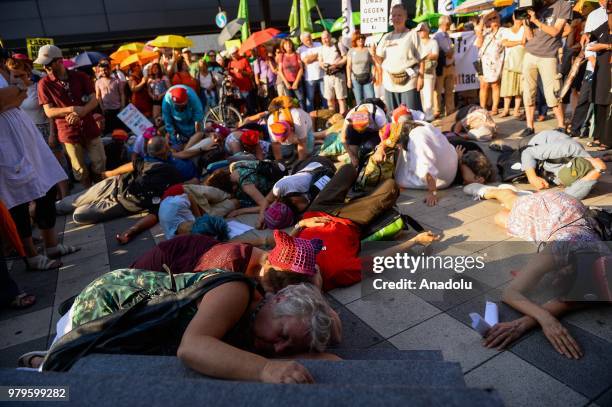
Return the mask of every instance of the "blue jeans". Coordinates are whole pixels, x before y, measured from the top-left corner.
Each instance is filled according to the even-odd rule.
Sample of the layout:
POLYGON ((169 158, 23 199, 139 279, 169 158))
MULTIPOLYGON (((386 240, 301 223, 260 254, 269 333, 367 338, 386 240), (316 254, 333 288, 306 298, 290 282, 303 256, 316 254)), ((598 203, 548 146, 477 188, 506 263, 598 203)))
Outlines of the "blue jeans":
POLYGON ((217 101, 216 91, 212 90, 208 91, 210 90, 201 89, 200 92, 200 100, 202 104, 203 108, 205 112, 209 110, 211 108, 216 106, 218 102, 217 101))
POLYGON ((324 88, 323 79, 322 79, 311 81, 304 81, 304 85, 306 94, 306 111, 309 112, 315 110, 315 99, 317 87, 318 87, 321 101, 323 102, 321 108, 327 108, 327 103, 323 96, 324 92, 324 88))
POLYGON ((285 90, 288 96, 294 98, 296 98, 299 102, 301 108, 303 109, 304 107, 304 94, 302 89, 299 85, 297 89, 287 89, 285 90))
POLYGON ((394 110, 402 104, 406 105, 410 109, 422 111, 419 91, 418 93, 415 88, 402 93, 395 92, 391 92, 385 89, 385 102, 387 106, 387 110, 390 111, 394 110))
POLYGON ((373 98, 375 97, 374 88, 372 82, 369 82, 363 85, 359 84, 355 79, 352 79, 352 87, 353 93, 355 97, 357 105, 361 104, 364 99, 373 98))

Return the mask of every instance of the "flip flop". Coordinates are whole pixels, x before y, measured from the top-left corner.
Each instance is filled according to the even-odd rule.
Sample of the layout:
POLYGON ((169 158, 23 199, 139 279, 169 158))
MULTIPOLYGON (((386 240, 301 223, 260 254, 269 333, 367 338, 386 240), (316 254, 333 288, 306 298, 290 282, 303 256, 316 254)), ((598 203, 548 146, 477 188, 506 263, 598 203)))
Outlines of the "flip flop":
POLYGON ((38 255, 25 259, 28 270, 48 270, 58 268, 62 266, 62 264, 60 261, 51 259, 49 257, 42 255, 38 255))
POLYGON ((34 357, 38 357, 45 358, 48 352, 49 351, 32 351, 24 354, 19 357, 17 363, 19 368, 20 367, 34 368, 31 364, 31 362, 34 357))
POLYGON ((55 250, 50 252, 48 247, 46 250, 47 254, 46 252, 47 257, 54 259, 57 258, 74 253, 82 249, 79 247, 72 246, 63 244, 59 244, 54 248, 50 248, 53 249, 57 249, 55 250))
POLYGON ((33 295, 24 292, 17 295, 9 305, 10 308, 15 309, 22 309, 27 308, 33 305, 36 301, 36 297, 33 295))

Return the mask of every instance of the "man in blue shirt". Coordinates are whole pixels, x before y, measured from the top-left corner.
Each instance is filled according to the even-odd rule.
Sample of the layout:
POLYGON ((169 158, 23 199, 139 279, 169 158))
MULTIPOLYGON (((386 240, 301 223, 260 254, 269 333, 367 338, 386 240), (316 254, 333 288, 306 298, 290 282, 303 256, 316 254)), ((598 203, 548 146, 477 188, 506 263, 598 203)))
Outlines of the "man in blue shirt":
POLYGON ((204 116, 203 108, 198 96, 193 89, 183 85, 175 85, 168 90, 165 95, 162 104, 162 114, 166 130, 168 134, 170 143, 172 148, 179 151, 186 147, 190 146, 189 141, 193 139, 194 142, 202 138, 202 123, 204 116), (192 137, 198 133, 200 137, 192 137))

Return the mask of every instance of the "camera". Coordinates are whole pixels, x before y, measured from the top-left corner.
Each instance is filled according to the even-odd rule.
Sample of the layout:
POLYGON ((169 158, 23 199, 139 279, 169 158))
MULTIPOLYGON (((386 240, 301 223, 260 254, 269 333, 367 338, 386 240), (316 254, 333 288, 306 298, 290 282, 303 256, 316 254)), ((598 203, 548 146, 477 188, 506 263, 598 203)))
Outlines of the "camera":
POLYGON ((546 5, 544 0, 519 0, 518 5, 514 13, 516 19, 521 20, 528 19, 529 17, 527 11, 532 10, 537 11, 546 5))

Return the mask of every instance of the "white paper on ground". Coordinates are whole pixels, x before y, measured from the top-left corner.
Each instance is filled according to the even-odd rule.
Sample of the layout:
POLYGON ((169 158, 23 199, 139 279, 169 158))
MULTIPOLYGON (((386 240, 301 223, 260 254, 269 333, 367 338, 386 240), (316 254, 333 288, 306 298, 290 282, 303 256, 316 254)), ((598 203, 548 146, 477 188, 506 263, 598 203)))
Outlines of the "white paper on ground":
POLYGON ((237 236, 241 235, 253 229, 255 229, 254 228, 248 225, 234 220, 231 220, 227 222, 229 229, 229 238, 232 239, 237 236))
POLYGON ((484 336, 488 329, 489 329, 495 325, 499 322, 499 317, 498 308, 496 303, 487 301, 485 306, 484 319, 480 314, 476 313, 470 313, 469 315, 472 321, 472 328, 481 334, 481 336, 484 336))

